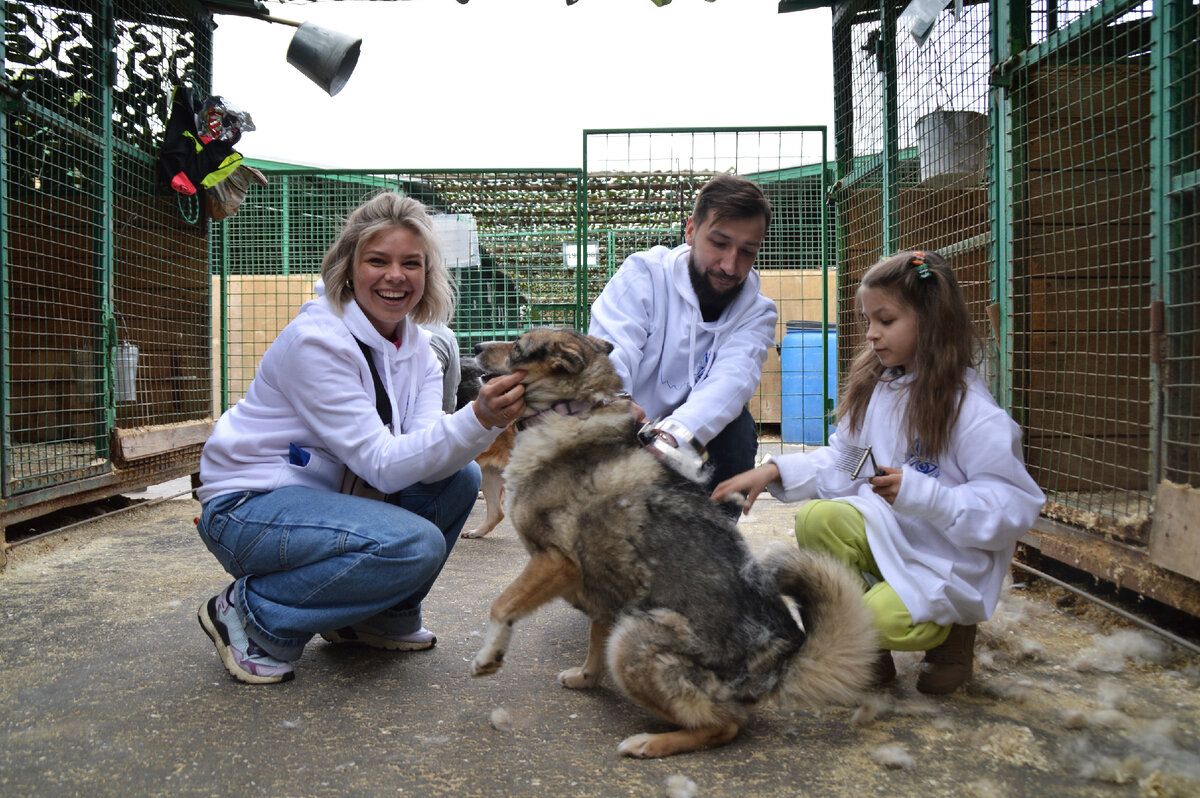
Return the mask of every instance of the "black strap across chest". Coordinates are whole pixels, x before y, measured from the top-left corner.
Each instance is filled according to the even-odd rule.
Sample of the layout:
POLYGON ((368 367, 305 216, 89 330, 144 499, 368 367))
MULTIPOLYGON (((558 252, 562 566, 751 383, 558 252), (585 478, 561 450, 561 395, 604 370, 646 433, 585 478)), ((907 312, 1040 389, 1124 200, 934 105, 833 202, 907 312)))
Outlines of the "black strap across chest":
POLYGON ((375 391, 377 411, 385 426, 390 426, 392 422, 392 409, 389 398, 374 362, 370 348, 362 341, 356 338, 356 342, 364 354, 369 367, 375 391))

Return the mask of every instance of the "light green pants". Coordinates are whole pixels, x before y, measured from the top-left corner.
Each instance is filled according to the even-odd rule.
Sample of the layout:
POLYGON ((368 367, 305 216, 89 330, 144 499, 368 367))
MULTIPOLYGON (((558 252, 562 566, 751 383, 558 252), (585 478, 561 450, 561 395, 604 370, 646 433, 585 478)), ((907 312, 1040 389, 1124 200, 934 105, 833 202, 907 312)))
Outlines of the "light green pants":
MULTIPOLYGON (((795 531, 799 546, 826 552, 855 570, 883 580, 869 546, 863 516, 852 504, 836 500, 813 500, 802 506, 796 516, 795 531)), ((866 589, 865 601, 879 633, 880 647, 891 650, 910 651, 927 650, 943 643, 951 628, 930 622, 914 623, 911 615, 893 588, 884 581, 879 581, 866 589)))

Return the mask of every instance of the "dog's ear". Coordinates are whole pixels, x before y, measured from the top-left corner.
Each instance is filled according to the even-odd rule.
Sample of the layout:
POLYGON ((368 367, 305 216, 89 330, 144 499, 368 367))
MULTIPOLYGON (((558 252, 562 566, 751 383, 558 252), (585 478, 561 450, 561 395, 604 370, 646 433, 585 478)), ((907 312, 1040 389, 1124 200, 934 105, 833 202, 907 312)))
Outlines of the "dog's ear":
POLYGON ((551 371, 572 374, 579 374, 586 368, 587 360, 575 346, 563 344, 554 347, 546 359, 546 364, 551 371))
POLYGON ((586 337, 588 341, 596 350, 605 355, 610 354, 614 348, 613 344, 608 341, 589 335, 586 337))

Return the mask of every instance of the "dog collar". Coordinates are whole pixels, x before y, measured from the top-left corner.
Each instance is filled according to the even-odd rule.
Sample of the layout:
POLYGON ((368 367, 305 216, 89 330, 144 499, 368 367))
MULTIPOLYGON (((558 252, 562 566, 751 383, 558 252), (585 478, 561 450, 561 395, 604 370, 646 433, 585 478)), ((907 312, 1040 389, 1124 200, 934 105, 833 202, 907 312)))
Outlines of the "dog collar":
POLYGON ((524 417, 516 422, 517 431, 521 431, 542 422, 546 414, 551 412, 564 416, 574 416, 599 407, 606 406, 610 401, 601 402, 596 404, 577 399, 572 400, 561 400, 546 408, 530 416, 524 417))

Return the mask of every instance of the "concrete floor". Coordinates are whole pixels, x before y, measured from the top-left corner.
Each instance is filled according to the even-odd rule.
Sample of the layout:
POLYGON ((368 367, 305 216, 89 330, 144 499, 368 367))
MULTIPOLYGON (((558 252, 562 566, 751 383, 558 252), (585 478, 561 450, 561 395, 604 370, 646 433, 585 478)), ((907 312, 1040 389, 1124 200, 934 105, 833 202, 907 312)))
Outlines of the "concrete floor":
MULTIPOLYGON (((841 707, 820 713, 765 709, 728 747, 661 760, 639 761, 618 757, 615 746, 628 734, 668 727, 607 686, 577 693, 557 686, 557 672, 583 660, 587 621, 562 602, 519 624, 505 667, 494 677, 475 679, 467 674, 492 600, 525 563, 524 551, 507 521, 485 539, 460 541, 426 605, 426 623, 441 639, 432 651, 397 654, 336 648, 317 638, 308 646, 292 683, 252 688, 229 679, 195 620, 196 607, 228 581, 194 534, 198 506, 186 496, 79 527, 60 538, 19 546, 0 578, 0 795, 248 795, 793 796, 1165 796, 1200 795, 1200 668, 1195 659, 1146 641, 1114 619, 1043 590, 1014 591, 979 644, 978 675, 969 691, 928 701, 912 689, 916 656, 900 656, 900 685, 875 692, 859 711, 841 707), (1116 631, 1135 636, 1132 659, 1123 651, 1106 655, 1119 672, 1102 674, 1084 664, 1116 631)), ((767 498, 740 525, 753 547, 788 538, 792 509, 767 498)))

